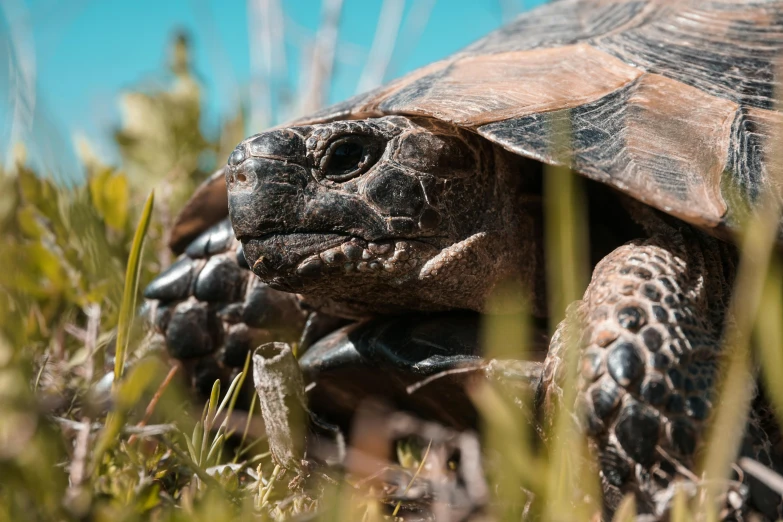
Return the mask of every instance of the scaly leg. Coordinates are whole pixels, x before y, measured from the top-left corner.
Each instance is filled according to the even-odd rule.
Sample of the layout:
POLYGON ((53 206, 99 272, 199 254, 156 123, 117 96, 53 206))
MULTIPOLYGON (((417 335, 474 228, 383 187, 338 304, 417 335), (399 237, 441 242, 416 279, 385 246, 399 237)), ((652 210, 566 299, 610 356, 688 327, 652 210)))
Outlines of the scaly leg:
POLYGON ((734 269, 729 249, 718 241, 695 232, 685 231, 632 242, 616 249, 598 264, 582 300, 569 308, 568 315, 553 338, 543 377, 544 407, 551 412, 563 395, 558 383, 562 375, 566 337, 576 338, 579 351, 576 410, 581 423, 598 455, 601 477, 605 490, 634 491, 642 502, 651 500, 654 493, 666 487, 676 470, 671 460, 691 469, 705 423, 712 409, 721 345, 720 340, 734 269), (583 325, 577 336, 564 335, 573 325, 583 325))

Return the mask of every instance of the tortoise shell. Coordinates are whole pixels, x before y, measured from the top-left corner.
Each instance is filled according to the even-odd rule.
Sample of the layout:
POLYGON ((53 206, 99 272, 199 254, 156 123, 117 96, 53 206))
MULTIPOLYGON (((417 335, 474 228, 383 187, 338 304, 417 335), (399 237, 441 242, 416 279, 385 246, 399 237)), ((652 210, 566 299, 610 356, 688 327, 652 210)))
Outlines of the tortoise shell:
MULTIPOLYGON (((773 135, 783 121, 775 99, 777 57, 783 47, 783 2, 757 0, 669 1, 561 0, 529 12, 449 58, 430 64, 382 87, 355 97, 295 122, 306 124, 398 114, 432 117, 466 128, 513 152, 549 164, 569 163, 576 172, 611 186, 647 204, 719 235, 736 227, 740 201, 751 205, 772 190, 777 198, 781 184, 775 180, 773 135), (556 153, 570 142, 569 156, 556 153)), ((215 175, 196 193, 171 232, 171 246, 180 250, 199 231, 227 216, 222 177, 215 175)))

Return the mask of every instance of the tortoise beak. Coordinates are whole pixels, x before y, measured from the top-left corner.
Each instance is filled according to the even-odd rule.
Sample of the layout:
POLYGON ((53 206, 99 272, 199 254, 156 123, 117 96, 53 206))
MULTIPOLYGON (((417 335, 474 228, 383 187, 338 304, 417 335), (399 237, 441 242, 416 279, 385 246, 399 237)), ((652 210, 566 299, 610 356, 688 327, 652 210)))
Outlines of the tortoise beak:
POLYGON ((298 215, 302 192, 307 174, 303 167, 275 159, 250 157, 238 165, 226 167, 226 176, 229 213, 236 236, 241 240, 293 229, 298 225, 294 222, 298 215))
POLYGON ((307 187, 308 172, 302 166, 275 158, 250 157, 237 164, 228 166, 226 174, 229 212, 236 237, 242 242, 245 258, 252 271, 263 280, 282 290, 294 291, 302 275, 318 276, 306 267, 301 267, 303 259, 340 244, 350 239, 350 234, 333 230, 329 225, 334 222, 334 215, 328 212, 314 213, 325 218, 323 223, 308 218, 308 211, 319 198, 309 194, 315 187, 307 187))
POLYGON ((288 266, 296 263, 301 253, 286 239, 287 233, 301 228, 299 221, 302 187, 302 183, 297 183, 296 178, 307 175, 303 167, 275 159, 251 157, 236 165, 228 165, 226 177, 229 213, 236 237, 242 241, 245 257, 252 270, 264 280, 284 272, 288 266))
POLYGON ((236 234, 239 239, 267 234, 288 228, 293 224, 288 222, 297 215, 296 195, 301 193, 308 181, 306 166, 306 147, 300 135, 285 129, 278 129, 253 136, 241 142, 230 155, 226 169, 226 183, 228 191, 229 214, 236 234))

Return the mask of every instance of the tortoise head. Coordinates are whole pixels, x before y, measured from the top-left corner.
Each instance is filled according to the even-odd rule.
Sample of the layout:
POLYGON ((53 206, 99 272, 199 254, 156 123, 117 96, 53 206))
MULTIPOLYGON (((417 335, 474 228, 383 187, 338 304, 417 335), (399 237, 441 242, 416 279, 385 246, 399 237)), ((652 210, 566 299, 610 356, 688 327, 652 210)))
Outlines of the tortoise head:
POLYGON ((245 139, 230 156, 226 173, 231 221, 251 269, 273 288, 301 294, 316 301, 327 299, 360 311, 390 311, 398 309, 480 308, 486 294, 498 280, 520 274, 519 246, 525 225, 519 217, 518 172, 505 173, 497 152, 490 143, 467 131, 432 120, 391 116, 383 118, 335 122, 273 130, 245 139))

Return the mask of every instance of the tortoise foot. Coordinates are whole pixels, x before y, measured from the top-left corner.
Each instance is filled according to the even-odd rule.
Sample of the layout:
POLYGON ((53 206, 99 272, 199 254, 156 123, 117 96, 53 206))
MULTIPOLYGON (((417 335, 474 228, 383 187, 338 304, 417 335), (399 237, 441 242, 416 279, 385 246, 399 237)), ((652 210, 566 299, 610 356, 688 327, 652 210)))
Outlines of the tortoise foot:
MULTIPOLYGON (((563 395, 558 383, 562 377, 567 339, 572 339, 579 351, 576 383, 578 391, 575 408, 579 422, 596 454, 600 476, 605 491, 612 491, 614 499, 633 491, 640 509, 655 512, 663 491, 679 481, 691 481, 707 422, 713 409, 720 373, 721 337, 731 281, 726 278, 732 268, 713 262, 715 249, 720 248, 714 240, 702 236, 673 234, 630 243, 615 250, 598 264, 583 299, 572 307, 553 338, 544 372, 545 407, 551 412, 563 395)), ((762 440, 766 435, 756 428, 753 415, 747 431, 747 450, 766 446, 762 440)), ((769 501, 758 488, 750 488, 751 506, 757 497, 768 508, 769 501)))
POLYGON ((153 303, 151 317, 155 331, 164 337, 168 355, 182 362, 191 384, 202 394, 208 396, 216 379, 230 379, 244 366, 248 353, 261 344, 277 340, 296 341, 304 325, 306 315, 293 295, 273 290, 263 283, 248 270, 239 243, 235 238, 229 220, 225 219, 207 230, 190 243, 183 254, 145 288, 144 296, 153 303))

